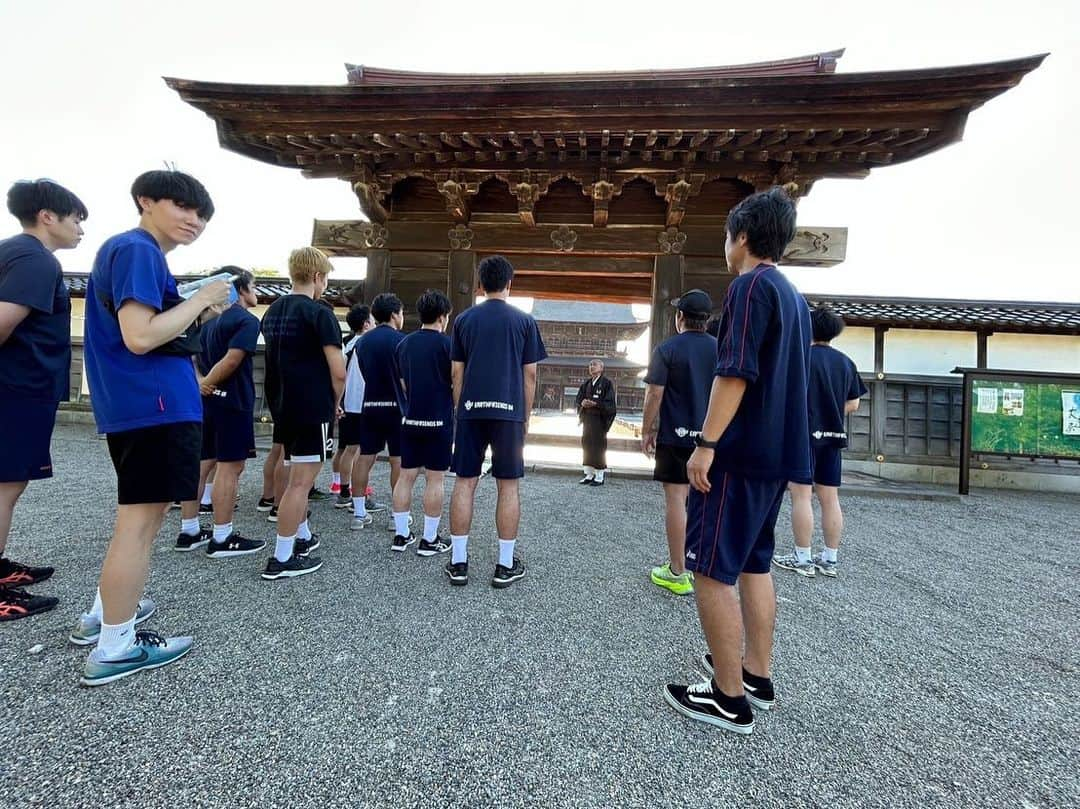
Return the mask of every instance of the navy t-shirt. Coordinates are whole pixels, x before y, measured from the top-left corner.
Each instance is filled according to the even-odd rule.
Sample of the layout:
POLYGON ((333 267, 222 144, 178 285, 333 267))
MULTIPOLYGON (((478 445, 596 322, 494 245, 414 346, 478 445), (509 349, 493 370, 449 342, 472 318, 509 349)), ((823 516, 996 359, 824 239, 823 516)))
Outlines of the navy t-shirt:
POLYGON ((137 228, 107 239, 97 253, 87 287, 85 311, 85 361, 93 409, 99 432, 113 433, 172 423, 202 421, 202 405, 191 357, 153 353, 133 354, 124 344, 116 314, 127 301, 136 301, 160 313, 181 301, 161 248, 147 231, 137 228))
POLYGON ((524 413, 524 399, 522 366, 544 360, 547 354, 535 319, 499 298, 491 298, 462 312, 454 322, 452 339, 451 360, 465 363, 464 376, 458 411, 458 419, 486 419, 524 422, 528 414, 524 413))
POLYGON ((69 397, 71 353, 70 322, 70 300, 59 261, 37 238, 28 234, 21 234, 0 242, 0 300, 28 307, 31 311, 15 328, 0 348, 0 397, 50 402, 66 401, 69 397))
POLYGON ((202 350, 199 356, 199 363, 202 373, 206 374, 232 349, 239 349, 245 352, 245 356, 238 368, 228 378, 218 385, 218 394, 214 397, 218 407, 234 410, 254 412, 254 400, 253 356, 256 350, 260 327, 259 320, 239 304, 234 304, 203 327, 201 334, 202 350))
POLYGON ((748 382, 740 406, 716 448, 713 468, 752 478, 810 482, 809 441, 807 398, 809 356, 812 331, 807 303, 787 278, 774 266, 763 264, 735 279, 730 285, 722 311, 715 375, 723 377, 740 377, 748 382))
POLYGON ((645 383, 664 387, 659 414, 658 444, 687 447, 694 445, 694 438, 699 435, 706 415, 717 355, 717 339, 702 331, 686 331, 667 339, 654 349, 645 379, 645 383))
POLYGON ((277 299, 262 316, 261 329, 265 339, 266 357, 264 392, 274 421, 302 425, 329 423, 334 417, 337 404, 324 348, 329 345, 340 349, 341 331, 332 310, 319 304, 307 295, 290 294, 277 299))
POLYGON ((848 401, 860 398, 867 390, 860 377, 853 361, 843 353, 827 345, 812 345, 810 352, 810 368, 808 390, 808 410, 811 441, 814 446, 825 446, 846 447, 848 443, 844 405, 848 401))
POLYGON ((359 370, 363 377, 365 385, 363 407, 363 412, 393 413, 400 414, 400 393, 395 359, 397 347, 406 338, 402 333, 388 324, 380 324, 362 336, 354 348, 359 370))
POLYGON ((403 413, 405 426, 440 428, 451 425, 453 410, 450 351, 452 342, 446 335, 431 329, 421 329, 406 336, 398 345, 396 351, 396 364, 399 376, 405 384, 403 413))

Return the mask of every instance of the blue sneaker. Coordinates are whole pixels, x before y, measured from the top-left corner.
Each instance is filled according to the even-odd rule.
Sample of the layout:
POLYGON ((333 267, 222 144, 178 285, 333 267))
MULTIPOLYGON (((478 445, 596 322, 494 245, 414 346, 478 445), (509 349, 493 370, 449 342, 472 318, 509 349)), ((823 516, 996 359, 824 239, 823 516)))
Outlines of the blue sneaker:
MULTIPOLYGON (((99 639, 101 627, 101 620, 89 614, 82 614, 69 636, 69 641, 73 644, 82 646, 95 644, 99 639)), ((156 610, 156 604, 151 598, 147 597, 138 601, 135 625, 142 623, 151 617, 156 610)))
POLYGON ((120 660, 101 661, 97 659, 97 649, 88 656, 80 682, 83 686, 97 686, 109 683, 140 671, 163 667, 175 661, 189 652, 194 639, 190 636, 166 638, 154 632, 142 630, 135 632, 135 644, 120 660))

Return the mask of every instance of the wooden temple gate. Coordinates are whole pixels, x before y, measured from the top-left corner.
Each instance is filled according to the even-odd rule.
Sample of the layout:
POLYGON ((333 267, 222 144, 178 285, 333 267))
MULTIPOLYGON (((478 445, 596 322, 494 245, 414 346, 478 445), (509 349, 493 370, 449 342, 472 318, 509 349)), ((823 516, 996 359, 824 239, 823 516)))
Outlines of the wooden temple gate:
MULTIPOLYGON (((615 73, 483 75, 418 73, 348 65, 348 84, 339 86, 258 86, 165 79, 183 99, 215 119, 222 146, 261 161, 299 169, 308 177, 337 177, 351 183, 366 221, 315 221, 312 243, 333 255, 367 257, 367 278, 358 290, 365 300, 392 288, 408 306, 428 287, 446 289, 458 313, 475 301, 477 262, 487 255, 502 253, 515 265, 514 293, 544 298, 652 303, 651 339, 655 345, 674 328, 668 302, 690 287, 706 288, 718 309, 730 278, 724 260, 724 224, 729 208, 752 192, 781 183, 798 200, 821 178, 865 178, 872 168, 909 161, 960 139, 969 112, 1018 83, 1044 56, 983 65, 877 73, 835 74, 838 51, 782 61, 727 67, 615 73)), ((783 260, 802 265, 828 265, 844 260, 845 228, 802 226, 783 260)))

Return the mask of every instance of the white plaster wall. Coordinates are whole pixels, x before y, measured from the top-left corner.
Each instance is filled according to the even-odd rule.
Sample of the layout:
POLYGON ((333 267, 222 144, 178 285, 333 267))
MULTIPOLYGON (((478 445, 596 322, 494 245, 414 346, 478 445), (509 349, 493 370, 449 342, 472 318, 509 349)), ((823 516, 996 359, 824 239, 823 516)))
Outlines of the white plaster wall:
POLYGON ((975 366, 977 358, 977 342, 975 333, 964 332, 903 329, 891 329, 885 333, 885 372, 895 374, 912 374, 946 376, 957 366, 975 366))
POLYGON ((1031 335, 1000 333, 991 335, 988 339, 987 354, 987 364, 989 368, 1074 373, 1080 373, 1080 336, 1031 335))
POLYGON ((831 345, 851 358, 860 372, 868 374, 874 372, 874 329, 869 327, 847 327, 831 345))

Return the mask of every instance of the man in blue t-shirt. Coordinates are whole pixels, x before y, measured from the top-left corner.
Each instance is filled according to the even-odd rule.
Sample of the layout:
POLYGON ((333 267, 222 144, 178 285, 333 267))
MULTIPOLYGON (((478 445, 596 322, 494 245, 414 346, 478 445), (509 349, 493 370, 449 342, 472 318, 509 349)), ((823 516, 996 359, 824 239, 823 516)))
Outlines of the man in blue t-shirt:
POLYGON ((453 408, 449 338, 444 333, 452 309, 447 295, 435 290, 427 290, 415 303, 422 327, 399 342, 396 350, 395 365, 402 392, 401 471, 393 490, 392 515, 395 525, 395 536, 390 549, 403 552, 415 539, 409 529, 413 487, 421 469, 425 469, 425 485, 423 501, 424 521, 423 534, 416 551, 417 555, 428 557, 450 550, 450 544, 437 534, 444 502, 444 479, 451 462, 453 438, 453 408))
POLYGON ((49 579, 55 569, 21 564, 4 557, 15 505, 30 481, 52 477, 50 446, 58 403, 68 399, 71 353, 69 296, 55 250, 76 248, 83 234, 81 224, 89 214, 85 206, 72 192, 54 182, 43 180, 16 182, 7 193, 7 210, 19 220, 23 233, 0 241, 0 448, 0 583, 0 621, 12 620, 51 610, 59 602, 56 598, 33 595, 20 588, 49 579))
POLYGON ((229 286, 222 280, 203 286, 186 300, 180 296, 165 255, 177 246, 191 244, 201 235, 215 208, 203 184, 181 172, 160 170, 143 173, 134 182, 130 193, 140 216, 139 227, 106 240, 97 253, 87 288, 85 318, 85 361, 93 409, 99 432, 105 433, 117 478, 118 507, 113 535, 103 564, 98 595, 90 612, 82 616, 69 638, 76 644, 98 643, 86 662, 81 684, 95 686, 175 661, 190 650, 192 637, 165 637, 152 632, 134 631, 135 623, 148 617, 153 605, 139 600, 146 580, 152 544, 169 503, 198 497, 202 409, 192 356, 199 350, 195 322, 207 309, 221 310, 229 299, 229 286))
POLYGON ((452 585, 468 584, 467 542, 472 520, 475 491, 488 447, 492 453, 491 472, 497 483, 496 525, 499 542, 499 555, 491 585, 505 589, 525 575, 524 561, 513 555, 520 521, 519 481, 524 475, 523 446, 535 393, 537 364, 547 356, 536 320, 508 303, 513 274, 512 264, 503 256, 490 256, 479 263, 478 276, 487 300, 458 315, 453 327, 451 354, 454 400, 457 418, 453 465, 456 476, 450 510, 452 558, 444 567, 452 585))
POLYGON ((642 452, 655 458, 654 480, 662 483, 665 496, 665 525, 670 561, 651 570, 650 578, 653 583, 678 595, 693 593, 693 578, 684 565, 686 529, 686 503, 689 489, 686 466, 705 417, 716 362, 717 340, 703 331, 712 311, 712 300, 703 290, 695 289, 685 293, 676 301, 675 326, 677 334, 661 343, 653 352, 646 378, 642 441, 642 452))
POLYGON ((728 267, 738 274, 728 289, 721 316, 716 367, 706 418, 687 467, 690 485, 685 556, 687 569, 694 572, 698 612, 710 651, 701 658, 711 680, 687 686, 668 684, 663 695, 670 705, 686 716, 739 733, 751 733, 755 722, 751 707, 771 709, 774 697, 770 671, 776 600, 770 570, 775 541, 775 522, 788 481, 809 482, 810 468, 806 397, 810 342, 809 310, 803 298, 775 265, 795 234, 796 206, 781 188, 751 195, 729 211, 725 249, 728 267))
POLYGON ((844 329, 843 319, 823 304, 811 312, 813 342, 811 347, 808 393, 808 410, 813 486, 794 481, 789 484, 792 504, 792 526, 795 542, 794 553, 773 557, 773 564, 780 568, 794 571, 806 577, 814 577, 819 570, 825 576, 835 578, 838 574, 838 551, 843 525, 843 517, 838 496, 842 472, 842 449, 847 446, 846 418, 858 409, 860 400, 867 390, 852 359, 829 345, 844 329), (824 544, 821 554, 811 557, 813 526, 812 492, 817 494, 821 509, 824 544))
MULTIPOLYGON (((401 415, 399 383, 395 360, 397 347, 404 338, 400 330, 404 320, 401 300, 394 294, 389 292, 376 295, 371 304, 371 314, 376 324, 375 328, 363 335, 352 350, 364 387, 360 417, 355 422, 355 438, 360 452, 353 464, 351 482, 354 512, 351 529, 358 530, 372 524, 373 519, 367 510, 366 492, 374 463, 379 452, 386 448, 389 458, 391 492, 396 485, 401 469, 401 415)), ((392 516, 387 527, 392 531, 397 530, 392 516)))

